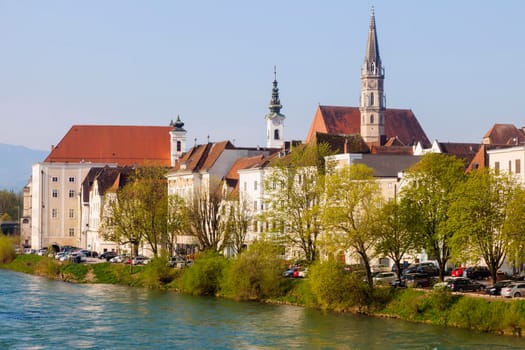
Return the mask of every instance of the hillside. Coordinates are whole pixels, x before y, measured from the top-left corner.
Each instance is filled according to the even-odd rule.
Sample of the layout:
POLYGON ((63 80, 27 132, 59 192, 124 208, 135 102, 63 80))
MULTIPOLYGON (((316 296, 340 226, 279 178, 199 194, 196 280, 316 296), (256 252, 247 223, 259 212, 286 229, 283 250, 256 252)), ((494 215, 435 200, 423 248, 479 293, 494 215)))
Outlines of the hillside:
POLYGON ((21 146, 9 145, 0 143, 0 158, 2 161, 2 166, 0 166, 0 190, 11 190, 15 192, 21 191, 28 181, 31 175, 31 169, 33 164, 43 161, 48 153, 47 151, 38 150, 34 150, 21 146))

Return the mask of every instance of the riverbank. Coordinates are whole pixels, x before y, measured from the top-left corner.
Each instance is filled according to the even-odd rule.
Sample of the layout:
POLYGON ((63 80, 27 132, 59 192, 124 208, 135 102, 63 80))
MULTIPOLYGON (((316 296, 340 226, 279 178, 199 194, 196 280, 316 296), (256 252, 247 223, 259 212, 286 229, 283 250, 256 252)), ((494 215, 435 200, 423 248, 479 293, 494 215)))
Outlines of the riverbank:
MULTIPOLYGON (((350 284, 341 283, 337 286, 319 281, 314 274, 307 279, 280 279, 280 294, 262 298, 237 297, 230 291, 215 289, 212 294, 239 300, 254 300, 269 303, 283 303, 334 311, 358 313, 376 317, 387 317, 422 323, 469 329, 475 331, 514 336, 521 336, 521 331, 525 326, 525 301, 514 299, 510 300, 477 298, 466 295, 457 295, 443 290, 437 291, 429 291, 409 289, 376 288, 370 291, 365 288, 358 290, 350 284), (320 294, 319 287, 326 294, 336 287, 341 287, 335 294, 342 295, 336 299, 331 296, 320 294)), ((133 266, 103 262, 94 264, 82 264, 58 263, 52 259, 31 255, 19 255, 11 262, 0 267, 16 271, 74 283, 102 283, 161 289, 199 295, 206 294, 208 286, 203 286, 193 274, 192 269, 182 270, 168 268, 159 258, 159 263, 153 262, 151 266, 133 266), (193 278, 193 285, 186 282, 193 278)), ((196 270, 203 267, 196 262, 196 270)), ((204 269, 209 276, 214 274, 208 270, 204 269)), ((217 270, 225 267, 216 267, 217 270)))

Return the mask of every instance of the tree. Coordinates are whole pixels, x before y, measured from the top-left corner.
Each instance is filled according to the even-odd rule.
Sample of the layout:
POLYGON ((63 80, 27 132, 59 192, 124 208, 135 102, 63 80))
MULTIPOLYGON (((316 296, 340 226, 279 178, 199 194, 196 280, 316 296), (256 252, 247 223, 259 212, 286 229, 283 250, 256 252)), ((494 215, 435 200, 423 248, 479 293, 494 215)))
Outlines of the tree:
POLYGON ((177 195, 172 195, 168 197, 168 209, 166 243, 166 248, 169 253, 169 256, 173 256, 175 252, 176 248, 176 236, 185 234, 188 230, 188 219, 187 215, 186 204, 183 198, 177 195))
POLYGON ((270 228, 284 244, 299 248, 307 261, 314 261, 317 257, 317 241, 321 231, 321 201, 324 191, 324 157, 330 154, 329 146, 325 144, 316 145, 312 144, 294 147, 286 157, 276 159, 271 165, 269 174, 264 183, 266 213, 260 216, 261 221, 269 222, 270 228))
POLYGON ((326 205, 324 211, 324 227, 333 231, 332 237, 342 249, 349 250, 358 255, 365 268, 369 287, 373 286, 370 263, 378 238, 378 232, 380 228, 378 217, 382 199, 378 185, 373 176, 373 170, 362 164, 354 164, 335 171, 326 178, 326 205))
POLYGON ((465 179, 464 166, 462 161, 453 156, 433 153, 428 153, 421 160, 408 170, 406 178, 406 186, 401 189, 401 204, 410 216, 407 221, 410 225, 409 230, 417 236, 420 243, 420 248, 425 249, 431 258, 437 260, 440 270, 440 280, 444 279, 446 265, 451 256, 449 241, 454 233, 447 224, 449 210, 455 188, 465 179))
POLYGON ((494 284, 496 280, 496 272, 503 264, 508 254, 513 252, 513 247, 521 246, 522 237, 525 233, 525 227, 516 225, 516 223, 523 224, 523 218, 525 214, 525 208, 523 202, 519 203, 516 199, 523 200, 522 189, 511 176, 498 175, 489 170, 477 170, 468 174, 467 179, 461 186, 457 187, 454 200, 449 207, 449 222, 450 230, 454 232, 450 242, 453 257, 461 261, 476 261, 482 258, 489 268, 494 284))
POLYGON ((218 252, 222 252, 230 243, 230 238, 229 233, 226 228, 222 223, 224 219, 223 196, 221 183, 216 179, 212 179, 207 186, 203 184, 195 191, 186 208, 188 221, 188 232, 198 240, 200 250, 209 250, 218 252))
POLYGON ((409 230, 409 216, 405 208, 397 202, 397 197, 386 203, 380 210, 378 225, 380 225, 380 230, 378 230, 378 240, 376 246, 376 251, 382 253, 392 259, 396 267, 398 278, 400 278, 402 269, 401 264, 406 255, 416 250, 418 246, 417 237, 413 231, 409 230))
POLYGON ((224 208, 226 212, 225 217, 222 223, 223 227, 222 229, 226 231, 229 238, 230 236, 230 243, 235 253, 240 253, 245 247, 246 240, 248 229, 253 217, 253 215, 246 201, 240 200, 236 195, 235 198, 231 198, 227 202, 224 208))
POLYGON ((167 183, 165 178, 166 168, 158 166, 138 167, 130 178, 129 182, 122 188, 118 190, 115 200, 109 199, 109 215, 103 217, 102 236, 106 239, 121 244, 132 243, 135 255, 138 251, 138 246, 141 241, 147 243, 155 256, 157 256, 161 247, 166 247, 168 239, 168 206, 167 183))
POLYGON ((10 221, 15 220, 20 217, 22 208, 23 201, 23 197, 22 193, 16 193, 12 191, 0 190, 0 216, 4 217, 3 221, 10 221))

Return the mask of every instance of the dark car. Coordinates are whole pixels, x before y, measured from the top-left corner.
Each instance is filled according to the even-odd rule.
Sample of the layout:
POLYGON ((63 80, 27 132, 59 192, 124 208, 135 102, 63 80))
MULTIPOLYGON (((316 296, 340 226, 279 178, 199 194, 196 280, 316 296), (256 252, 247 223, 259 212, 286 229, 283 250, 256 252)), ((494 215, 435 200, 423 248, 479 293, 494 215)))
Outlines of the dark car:
POLYGON ((416 288, 429 287, 431 284, 431 278, 428 274, 422 273, 407 273, 402 276, 400 280, 398 279, 392 282, 390 286, 397 287, 403 287, 416 288))
POLYGON ((113 251, 108 251, 99 255, 99 259, 106 259, 104 260, 108 261, 114 257, 118 256, 117 255, 117 253, 113 251))
POLYGON ((431 276, 438 276, 439 274, 439 270, 437 266, 430 262, 427 262, 423 263, 413 264, 403 270, 403 274, 419 273, 423 273, 428 275, 431 276))
POLYGON ((467 277, 476 280, 482 280, 491 277, 491 275, 490 271, 488 267, 482 266, 477 266, 467 269, 467 277))
POLYGON ((484 287, 483 285, 468 278, 464 278, 461 277, 457 278, 452 278, 446 281, 446 287, 455 292, 480 291, 485 288, 484 287))
POLYGON ((501 295, 501 289, 507 286, 513 282, 512 280, 504 280, 496 282, 493 286, 491 286, 486 288, 485 292, 489 295, 501 295))

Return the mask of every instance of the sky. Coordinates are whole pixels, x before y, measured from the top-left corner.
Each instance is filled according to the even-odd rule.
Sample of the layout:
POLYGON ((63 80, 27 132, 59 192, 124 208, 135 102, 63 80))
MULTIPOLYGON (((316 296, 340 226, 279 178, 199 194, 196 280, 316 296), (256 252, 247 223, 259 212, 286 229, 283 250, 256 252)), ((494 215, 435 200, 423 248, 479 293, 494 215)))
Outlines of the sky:
POLYGON ((187 146, 210 141, 230 140, 237 146, 265 146, 265 116, 268 112, 275 65, 285 120, 284 138, 304 141, 318 105, 359 106, 360 71, 364 58, 371 7, 375 10, 380 55, 385 69, 385 91, 387 108, 412 109, 431 142, 479 142, 495 122, 525 126, 523 111, 525 68, 524 22, 525 1, 451 0, 432 1, 408 0, 348 1, 273 0, 257 1, 98 0, 82 1, 56 0, 0 0, 0 143, 25 146, 32 149, 48 150, 59 142, 72 125, 167 125, 179 115, 187 132, 187 146))

